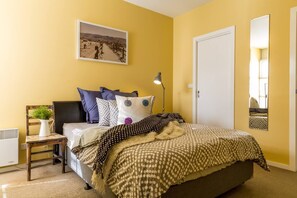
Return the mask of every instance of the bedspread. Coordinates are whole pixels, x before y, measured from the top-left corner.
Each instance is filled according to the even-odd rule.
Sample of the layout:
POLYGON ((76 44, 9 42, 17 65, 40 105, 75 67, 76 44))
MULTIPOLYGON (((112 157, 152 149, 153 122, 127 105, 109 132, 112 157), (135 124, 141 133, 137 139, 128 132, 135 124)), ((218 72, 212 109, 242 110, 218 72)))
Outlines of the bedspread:
POLYGON ((235 130, 231 130, 201 125, 195 125, 186 123, 179 126, 185 130, 184 135, 174 139, 166 140, 156 140, 152 142, 132 146, 128 144, 119 154, 112 165, 109 175, 106 179, 106 182, 115 195, 119 197, 159 197, 168 190, 170 186, 182 181, 186 176, 221 164, 232 163, 240 161, 252 160, 264 169, 269 171, 266 161, 258 144, 252 136, 245 132, 235 130))
POLYGON ((186 134, 176 139, 161 141, 156 141, 146 144, 142 144, 127 148, 120 154, 114 163, 107 182, 111 190, 119 197, 159 197, 168 190, 170 186, 190 174, 221 164, 238 161, 252 160, 266 170, 269 170, 266 161, 258 144, 252 136, 245 132, 238 131, 199 125, 182 124, 181 126, 186 129, 186 134))

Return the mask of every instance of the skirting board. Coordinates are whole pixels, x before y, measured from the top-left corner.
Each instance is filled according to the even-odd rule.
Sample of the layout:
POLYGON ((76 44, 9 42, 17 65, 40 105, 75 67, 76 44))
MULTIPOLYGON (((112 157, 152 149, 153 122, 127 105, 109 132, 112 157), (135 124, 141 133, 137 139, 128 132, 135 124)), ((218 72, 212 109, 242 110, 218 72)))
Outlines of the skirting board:
POLYGON ((280 163, 267 160, 267 164, 270 166, 276 167, 281 169, 290 170, 288 171, 293 171, 290 167, 289 165, 280 163))
MULTIPOLYGON (((23 163, 24 164, 20 164, 6 167, 0 168, 0 174, 10 172, 16 171, 27 170, 27 164, 23 163)), ((52 164, 52 160, 47 160, 49 161, 38 162, 34 162, 34 165, 33 166, 31 165, 32 167, 36 167, 41 166, 48 164, 52 164)))

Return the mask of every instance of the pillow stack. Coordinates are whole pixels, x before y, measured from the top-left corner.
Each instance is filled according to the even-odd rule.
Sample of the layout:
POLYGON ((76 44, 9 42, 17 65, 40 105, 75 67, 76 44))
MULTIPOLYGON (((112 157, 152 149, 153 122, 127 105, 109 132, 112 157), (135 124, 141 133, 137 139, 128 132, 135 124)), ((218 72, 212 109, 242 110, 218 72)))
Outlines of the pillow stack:
POLYGON ((86 113, 87 123, 98 123, 99 126, 115 126, 121 124, 131 124, 137 122, 150 115, 151 115, 154 98, 153 96, 142 97, 138 97, 138 92, 134 91, 130 93, 120 92, 120 90, 111 90, 104 87, 100 87, 100 91, 93 91, 85 90, 78 88, 80 94, 83 107, 86 113))

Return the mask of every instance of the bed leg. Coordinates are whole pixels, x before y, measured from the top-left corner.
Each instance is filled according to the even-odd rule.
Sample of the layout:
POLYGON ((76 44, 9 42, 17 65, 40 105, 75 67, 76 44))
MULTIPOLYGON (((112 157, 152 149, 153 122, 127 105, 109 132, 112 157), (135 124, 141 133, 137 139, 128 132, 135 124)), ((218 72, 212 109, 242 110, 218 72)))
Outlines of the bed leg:
POLYGON ((84 187, 85 190, 89 190, 93 188, 87 183, 84 183, 87 185, 84 187))

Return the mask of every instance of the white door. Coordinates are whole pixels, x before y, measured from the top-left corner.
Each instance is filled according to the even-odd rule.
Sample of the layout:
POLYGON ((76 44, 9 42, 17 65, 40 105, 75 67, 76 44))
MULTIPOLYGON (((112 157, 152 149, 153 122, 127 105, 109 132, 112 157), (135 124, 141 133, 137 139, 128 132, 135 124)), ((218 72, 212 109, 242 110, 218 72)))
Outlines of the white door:
POLYGON ((193 94, 195 103, 194 108, 195 115, 194 116, 196 123, 204 124, 226 128, 234 128, 234 32, 235 28, 231 27, 205 35, 194 38, 194 64, 195 70, 194 78, 196 86, 194 86, 197 93, 193 94))

